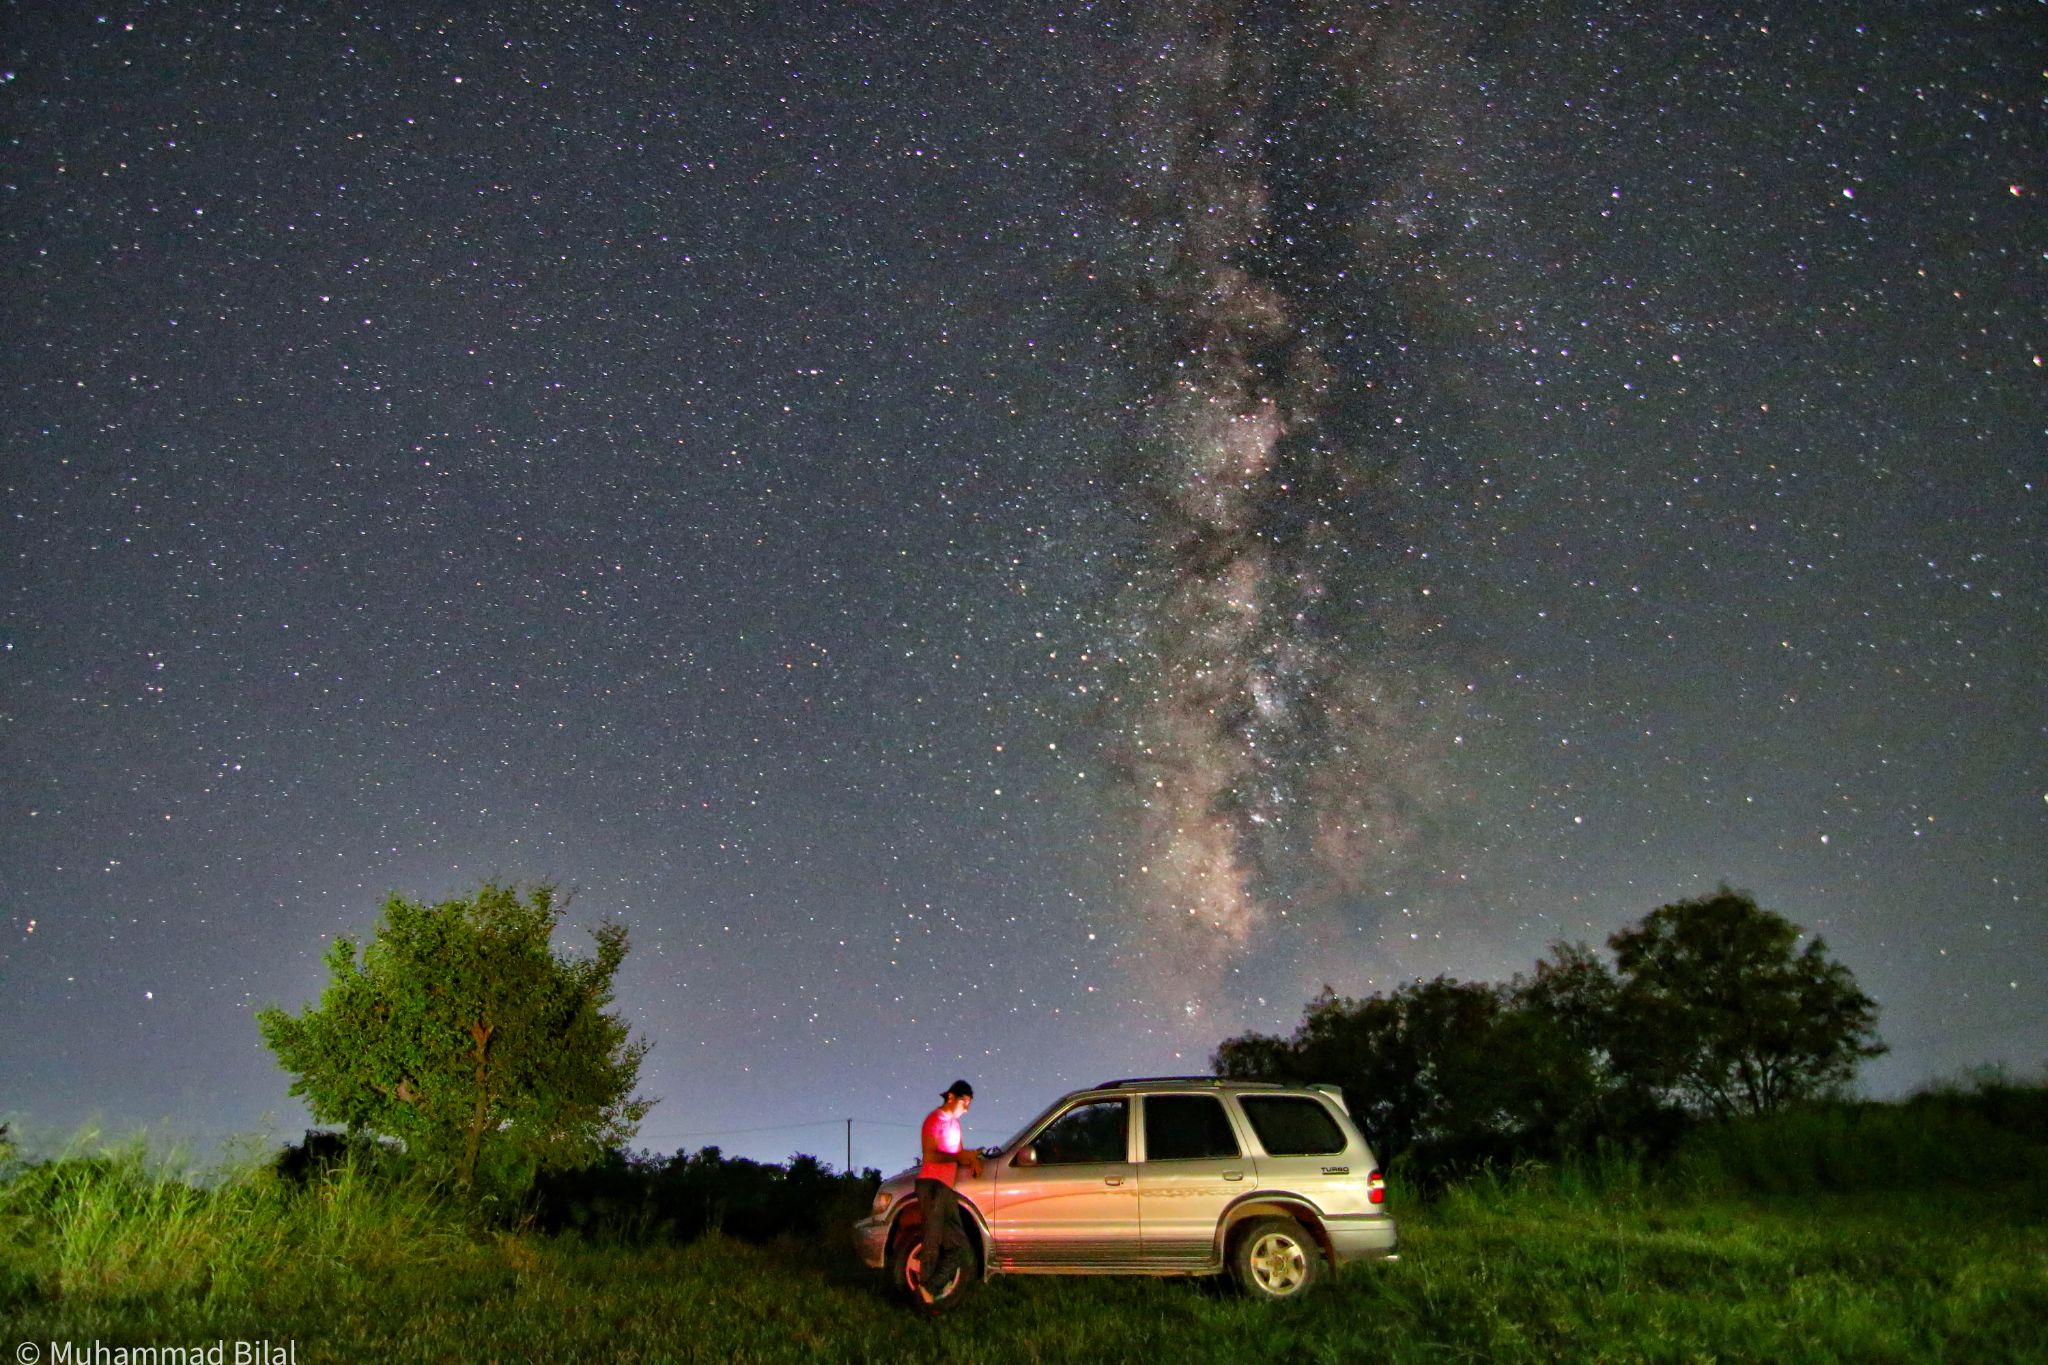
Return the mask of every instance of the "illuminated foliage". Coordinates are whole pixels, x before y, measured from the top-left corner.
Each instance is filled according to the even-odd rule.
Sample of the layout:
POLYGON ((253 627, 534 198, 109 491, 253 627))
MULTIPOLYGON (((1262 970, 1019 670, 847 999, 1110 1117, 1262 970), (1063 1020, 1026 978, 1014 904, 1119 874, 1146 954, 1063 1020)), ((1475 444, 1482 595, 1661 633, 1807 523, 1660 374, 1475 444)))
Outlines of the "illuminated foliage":
POLYGON ((629 1041, 627 1026, 605 1009, 613 1000, 612 979, 627 952, 626 931, 614 923, 595 929, 596 956, 583 959, 554 953, 550 941, 560 913, 552 887, 534 887, 523 897, 514 889, 486 882, 470 898, 427 906, 393 894, 369 945, 339 937, 325 956, 331 979, 318 1004, 294 1016, 273 1005, 258 1013, 258 1027, 317 1120, 399 1139, 432 1168, 470 1187, 481 1167, 510 1172, 518 1185, 534 1171, 581 1164, 631 1137, 651 1102, 630 1098, 647 1044, 629 1041))

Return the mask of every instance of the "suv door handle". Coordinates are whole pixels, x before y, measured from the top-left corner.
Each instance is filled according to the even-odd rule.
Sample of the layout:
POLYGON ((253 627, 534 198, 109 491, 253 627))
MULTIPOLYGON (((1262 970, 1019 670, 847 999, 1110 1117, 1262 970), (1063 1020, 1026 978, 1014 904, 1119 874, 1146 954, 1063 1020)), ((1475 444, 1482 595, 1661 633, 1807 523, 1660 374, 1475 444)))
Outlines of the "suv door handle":
POLYGON ((1120 1176, 1107 1176, 1103 1179, 1105 1184, 1111 1186, 1120 1186, 1123 1182, 1124 1177, 1120 1176))
POLYGON ((1243 1172, 1239 1171, 1226 1171, 1222 1173, 1222 1178, 1228 1181, 1239 1181, 1243 1179, 1243 1172))

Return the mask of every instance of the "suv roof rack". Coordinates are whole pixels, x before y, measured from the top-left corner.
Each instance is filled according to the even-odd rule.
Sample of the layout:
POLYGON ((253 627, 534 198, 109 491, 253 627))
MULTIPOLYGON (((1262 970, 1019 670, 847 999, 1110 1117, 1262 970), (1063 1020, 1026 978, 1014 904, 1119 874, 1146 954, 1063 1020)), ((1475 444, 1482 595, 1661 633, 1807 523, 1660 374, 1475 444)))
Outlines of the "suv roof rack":
POLYGON ((1115 1089, 1157 1084, 1187 1087, 1197 1086, 1220 1087, 1227 1085, 1256 1088, 1284 1088, 1282 1083, 1277 1082, 1205 1075, 1185 1075, 1181 1076, 1159 1076, 1129 1077, 1106 1081, 1092 1088, 1099 1089, 1115 1089))
POLYGON ((1351 1113, 1348 1101, 1340 1086, 1327 1082, 1293 1083, 1201 1075, 1120 1078, 1104 1082, 1092 1088, 1102 1090, 1158 1085, 1185 1088, 1218 1088, 1229 1086, 1245 1089, 1308 1089, 1323 1094, 1347 1114, 1351 1113))

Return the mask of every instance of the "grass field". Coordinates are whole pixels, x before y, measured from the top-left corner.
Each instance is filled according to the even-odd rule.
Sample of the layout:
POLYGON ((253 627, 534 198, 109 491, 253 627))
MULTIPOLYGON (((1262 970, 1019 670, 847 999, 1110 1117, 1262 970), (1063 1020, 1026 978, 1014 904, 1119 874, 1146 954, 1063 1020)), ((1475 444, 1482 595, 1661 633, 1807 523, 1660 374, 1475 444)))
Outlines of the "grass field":
POLYGON ((1652 1179, 1631 1159, 1517 1171, 1466 1182, 1426 1205, 1396 1205, 1407 1240, 1399 1262, 1354 1267, 1307 1301, 1277 1309, 1245 1302, 1216 1284, 1181 1280, 996 1278, 945 1321, 929 1324, 899 1307, 836 1234, 756 1247, 715 1234, 682 1246, 609 1244, 484 1229, 426 1200, 339 1170, 300 1193, 259 1167, 197 1186, 134 1149, 13 1168, 0 1193, 0 1351, 59 1346, 162 1346, 294 1342, 297 1360, 772 1361, 1242 1361, 1473 1360, 2048 1361, 2048 1149, 2026 1130, 1960 1111, 1932 1123, 1892 1106, 1861 1106, 1708 1134, 1652 1179))

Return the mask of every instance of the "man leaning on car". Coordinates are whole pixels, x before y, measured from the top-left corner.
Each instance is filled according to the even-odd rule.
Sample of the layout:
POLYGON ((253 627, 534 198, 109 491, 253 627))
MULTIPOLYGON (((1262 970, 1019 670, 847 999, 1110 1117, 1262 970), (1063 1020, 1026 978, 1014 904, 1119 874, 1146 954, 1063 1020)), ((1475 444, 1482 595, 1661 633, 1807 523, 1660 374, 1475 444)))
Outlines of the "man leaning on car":
POLYGON ((934 1297, 928 1286, 937 1286, 943 1292, 968 1245, 954 1186, 959 1169, 964 1166, 973 1177, 981 1175, 982 1163, 978 1152, 964 1146, 961 1119, 971 1105, 974 1093, 971 1084, 962 1078, 949 1085, 940 1105, 925 1118, 921 1133, 921 1160, 915 1185, 922 1228, 919 1295, 929 1305, 934 1297))

